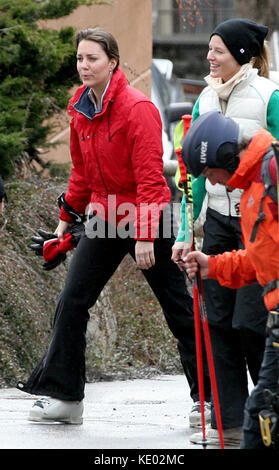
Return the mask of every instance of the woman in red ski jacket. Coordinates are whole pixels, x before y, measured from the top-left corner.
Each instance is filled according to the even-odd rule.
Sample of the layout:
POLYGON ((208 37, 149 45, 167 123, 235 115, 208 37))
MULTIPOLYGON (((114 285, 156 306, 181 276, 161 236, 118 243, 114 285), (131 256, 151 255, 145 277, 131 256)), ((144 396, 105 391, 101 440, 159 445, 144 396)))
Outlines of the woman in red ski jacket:
MULTIPOLYGON (((170 200, 170 192, 163 174, 162 147, 162 135, 161 122, 158 110, 148 98, 136 89, 128 85, 127 80, 122 70, 118 68, 111 77, 110 84, 102 100, 102 109, 96 114, 93 104, 88 97, 88 86, 82 85, 70 101, 68 112, 72 116, 71 127, 71 153, 73 164, 66 200, 77 212, 84 214, 88 203, 92 203, 91 209, 100 205, 104 208, 105 220, 109 219, 109 196, 115 196, 116 224, 125 216, 117 210, 121 204, 131 204, 137 210, 137 214, 128 214, 135 217, 136 229, 136 239, 150 239, 154 241, 155 236, 151 236, 150 226, 145 236, 140 236, 142 231, 140 217, 146 205, 157 204, 162 210, 170 200)), ((73 221, 62 206, 60 219, 69 222, 73 221)), ((159 211, 154 222, 157 230, 159 222, 159 211)))
MULTIPOLYGON (((37 421, 60 421, 75 424, 82 423, 85 376, 85 354, 88 311, 96 302, 100 293, 126 254, 130 254, 141 269, 162 307, 168 326, 177 339, 182 364, 189 383, 192 400, 199 401, 195 351, 195 336, 191 295, 187 292, 185 277, 171 260, 171 251, 174 241, 173 220, 169 205, 170 191, 163 176, 162 145, 162 128, 158 110, 147 97, 129 85, 123 71, 118 67, 119 56, 117 43, 111 34, 99 28, 80 31, 77 35, 77 69, 83 83, 69 103, 68 112, 72 116, 70 147, 73 165, 68 190, 60 199, 61 207, 60 220, 55 233, 64 244, 64 234, 72 223, 86 214, 85 232, 78 243, 70 265, 65 287, 60 296, 56 307, 53 336, 47 352, 26 383, 19 382, 18 387, 25 392, 48 397, 36 401, 30 412, 29 419, 37 421)), ((205 399, 210 400, 210 378, 205 372, 205 399)))
MULTIPOLYGON (((205 114, 196 120, 183 145, 183 159, 190 172, 196 176, 201 173, 214 185, 218 183, 226 186, 231 191, 238 188, 243 190, 240 202, 241 226, 245 248, 211 256, 197 251, 189 253, 185 258, 185 266, 189 277, 193 278, 199 268, 202 278, 216 279, 224 286, 236 288, 258 282, 263 288, 263 298, 269 312, 268 325, 273 324, 266 341, 265 351, 257 385, 246 401, 244 415, 242 449, 264 448, 264 444, 272 445, 272 441, 262 439, 260 429, 259 414, 263 409, 268 408, 264 398, 264 390, 268 389, 273 393, 277 391, 279 355, 273 341, 279 346, 279 291, 278 287, 279 263, 279 238, 278 221, 277 180, 276 163, 272 144, 275 140, 267 130, 261 129, 254 134, 251 140, 241 138, 240 127, 232 120, 223 116, 220 112, 214 111, 205 114), (202 160, 200 153, 202 143, 203 153, 202 160)), ((278 449, 279 435, 276 444, 278 449)))

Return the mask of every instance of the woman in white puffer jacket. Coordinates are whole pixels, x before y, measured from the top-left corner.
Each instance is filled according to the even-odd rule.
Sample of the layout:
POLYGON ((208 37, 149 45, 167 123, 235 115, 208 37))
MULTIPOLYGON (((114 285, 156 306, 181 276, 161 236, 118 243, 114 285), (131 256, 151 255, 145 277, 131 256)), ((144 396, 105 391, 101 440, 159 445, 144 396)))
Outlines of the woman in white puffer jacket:
MULTIPOLYGON (((205 78, 208 84, 195 103, 192 122, 200 115, 212 110, 216 109, 239 123, 248 137, 261 128, 267 128, 275 138, 279 138, 279 93, 277 85, 268 79, 268 58, 264 42, 269 28, 245 19, 232 19, 220 24, 211 34, 207 58, 210 65, 210 74, 205 78)), ((257 284, 236 290, 223 287, 215 280, 205 280, 204 284, 205 298, 215 364, 225 442, 227 437, 229 442, 239 443, 245 402, 248 395, 247 368, 254 383, 256 384, 264 350, 267 311, 262 300, 262 288, 257 284)), ((239 203, 241 191, 236 189, 232 192, 227 188, 218 184, 213 185, 201 175, 193 183, 194 215, 197 219, 205 194, 207 198, 207 207, 204 231, 203 251, 207 254, 216 254, 243 248, 239 217, 239 203)), ((181 228, 173 248, 173 261, 183 258, 189 249, 189 241, 186 236, 189 232, 184 214, 185 201, 183 199, 181 228)), ((211 445, 219 445, 215 415, 213 410, 211 420, 211 427, 206 434, 211 445)), ((176 141, 181 142, 183 127, 182 121, 176 129, 176 141)), ((190 437, 191 442, 198 443, 202 437, 199 432, 190 437)))

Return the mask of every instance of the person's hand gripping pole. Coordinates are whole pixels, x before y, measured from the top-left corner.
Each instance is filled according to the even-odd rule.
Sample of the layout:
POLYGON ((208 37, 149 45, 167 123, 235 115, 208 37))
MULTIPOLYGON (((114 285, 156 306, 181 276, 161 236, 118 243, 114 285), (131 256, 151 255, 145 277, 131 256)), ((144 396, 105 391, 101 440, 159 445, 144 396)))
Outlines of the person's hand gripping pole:
MULTIPOLYGON (((202 345, 201 323, 203 327, 204 338, 211 384, 212 393, 220 442, 220 447, 224 450, 224 442, 220 408, 216 378, 209 329, 205 303, 201 276, 199 270, 194 278, 193 287, 194 319, 195 327, 196 351, 198 375, 199 393, 200 401, 203 439, 201 443, 205 450, 207 443, 206 437, 205 422, 204 393, 204 379, 203 368, 202 345)), ((189 231, 191 235, 191 245, 192 251, 196 251, 196 239, 194 231, 193 197, 192 188, 192 180, 191 176, 183 162, 181 149, 176 150, 181 176, 180 182, 183 188, 185 195, 185 200, 186 214, 188 221, 189 231)), ((184 124, 184 137, 185 137, 191 124, 192 116, 189 115, 182 116, 184 124)))

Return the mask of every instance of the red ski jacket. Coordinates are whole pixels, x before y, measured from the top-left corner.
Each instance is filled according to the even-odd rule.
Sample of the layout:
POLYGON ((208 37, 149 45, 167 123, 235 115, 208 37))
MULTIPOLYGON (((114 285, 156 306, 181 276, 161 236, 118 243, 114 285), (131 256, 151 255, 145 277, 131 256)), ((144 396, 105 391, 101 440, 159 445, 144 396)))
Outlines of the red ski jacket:
MULTIPOLYGON (((122 219, 135 221, 136 233, 135 238, 145 240, 155 240, 154 231, 158 226, 161 209, 170 201, 170 191, 163 175, 162 144, 162 131, 160 115, 154 104, 142 93, 129 85, 122 69, 118 69, 113 75, 103 98, 102 108, 99 113, 95 113, 94 105, 88 96, 89 89, 84 86, 79 88, 69 102, 68 113, 72 116, 70 148, 73 165, 68 190, 65 196, 66 201, 80 214, 84 214, 89 203, 93 204, 93 211, 97 207, 105 209, 99 215, 107 220, 114 217, 116 224, 122 219)), ((72 221, 62 206, 60 216, 61 220, 72 221)))
MULTIPOLYGON (((263 207, 264 219, 258 224, 255 237, 252 236, 254 227, 259 214, 261 200, 265 189, 261 177, 262 158, 271 144, 275 140, 267 130, 261 129, 254 136, 248 148, 245 152, 237 169, 227 184, 235 188, 244 189, 240 203, 241 225, 245 250, 228 252, 209 258, 209 277, 217 279, 221 284, 232 288, 236 288, 256 282, 263 286, 265 291, 264 299, 267 309, 271 310, 278 304, 279 296, 279 291, 276 285, 279 278, 279 241, 278 210, 277 205, 268 194, 263 198, 263 207)), ((274 175, 275 157, 270 162, 271 171, 274 175)))

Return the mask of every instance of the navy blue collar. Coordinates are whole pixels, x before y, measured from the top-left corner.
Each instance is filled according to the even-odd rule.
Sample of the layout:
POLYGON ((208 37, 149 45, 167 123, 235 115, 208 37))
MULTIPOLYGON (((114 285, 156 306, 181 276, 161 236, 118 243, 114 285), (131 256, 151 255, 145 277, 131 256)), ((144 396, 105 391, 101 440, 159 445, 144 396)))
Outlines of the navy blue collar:
POLYGON ((97 114, 101 113, 103 106, 103 100, 107 90, 110 84, 110 80, 109 80, 103 93, 101 99, 99 108, 97 110, 95 104, 90 97, 89 94, 91 90, 89 87, 86 87, 79 99, 78 102, 74 104, 74 108, 79 112, 86 116, 87 118, 92 119, 97 114))
POLYGON ((90 99, 88 95, 90 88, 86 87, 79 99, 74 105, 74 109, 79 112, 83 114, 85 116, 90 119, 93 119, 96 113, 96 109, 94 104, 90 99))

